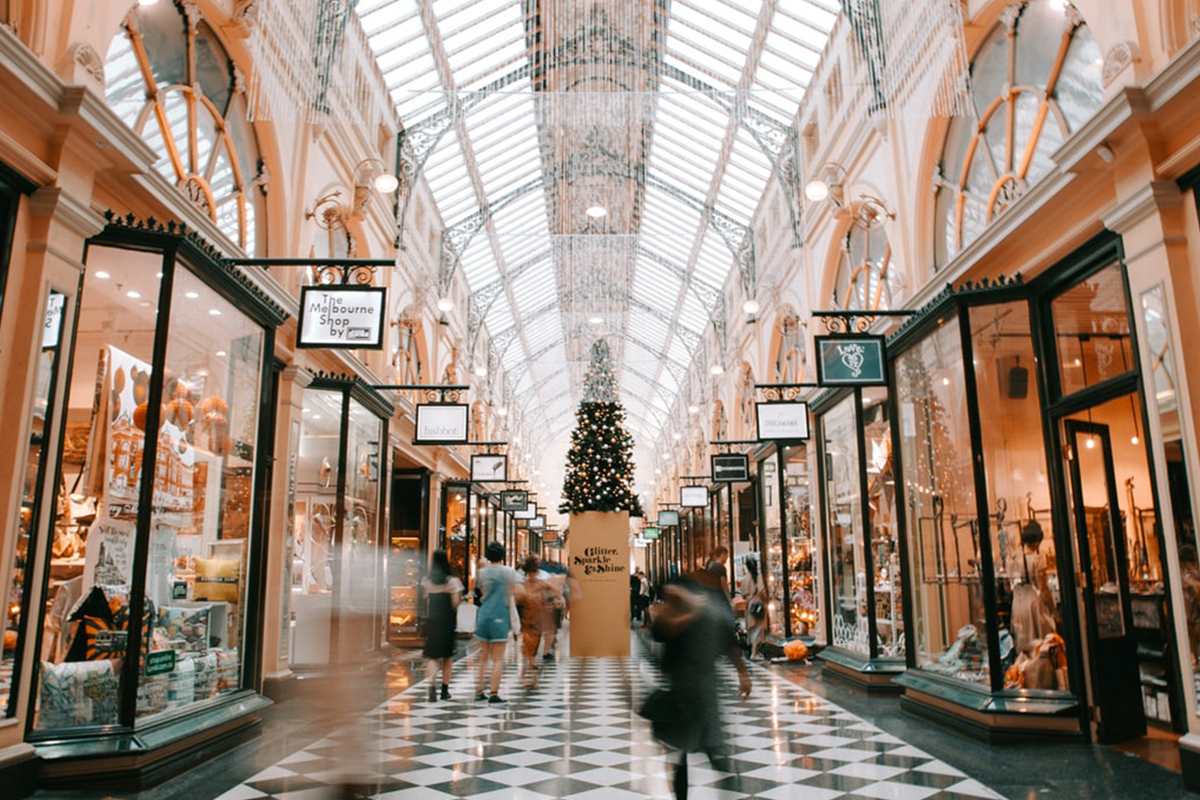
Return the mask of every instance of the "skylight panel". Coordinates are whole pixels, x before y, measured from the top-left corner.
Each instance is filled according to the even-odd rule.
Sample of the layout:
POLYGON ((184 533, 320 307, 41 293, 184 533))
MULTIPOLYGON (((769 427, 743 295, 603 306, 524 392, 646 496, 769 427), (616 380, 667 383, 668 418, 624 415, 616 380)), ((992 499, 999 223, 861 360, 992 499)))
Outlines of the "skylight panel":
POLYGON ((526 312, 541 308, 556 298, 556 283, 554 273, 550 262, 543 262, 527 270, 511 284, 512 294, 519 308, 526 312))
MULTIPOLYGON (((529 347, 531 356, 536 354, 551 344, 562 339, 562 330, 558 315, 554 313, 548 313, 523 325, 525 339, 529 347)), ((562 359, 557 362, 547 362, 545 356, 540 356, 540 363, 561 363, 562 359)))
POLYGON ((631 328, 643 333, 644 337, 647 341, 660 342, 665 342, 670 330, 668 323, 659 317, 639 309, 634 309, 630 314, 629 319, 631 328))
POLYGON ((710 227, 706 233, 702 242, 696 262, 694 275, 712 288, 719 289, 723 286, 725 281, 732 266, 733 257, 731 252, 718 233, 710 227))
POLYGON ((790 39, 819 53, 824 49, 830 32, 836 19, 835 15, 825 13, 808 3, 804 3, 805 15, 798 15, 784 8, 782 3, 776 10, 771 21, 772 29, 786 35, 790 39))
POLYGON ((637 266, 633 283, 633 296, 650 306, 666 314, 672 314, 682 286, 682 282, 659 265, 648 261, 640 261, 637 266))
MULTIPOLYGON (((507 298, 502 292, 493 302, 486 316, 486 323, 490 333, 494 336, 512 327, 515 323, 507 298)), ((515 345, 516 350, 521 348, 515 345)))
MULTIPOLYGON (((530 371, 525 369, 517 380, 514 386, 514 393, 520 394, 532 388, 534 379, 530 371)), ((510 371, 512 367, 508 367, 506 359, 506 371, 510 371)), ((515 350, 520 351, 521 348, 516 347, 515 350)), ((525 354, 521 353, 522 357, 525 354)))
POLYGON ((472 240, 472 246, 468 247, 466 253, 462 254, 460 264, 469 287, 473 290, 477 290, 486 285, 494 282, 500 278, 500 273, 496 266, 495 259, 485 241, 486 233, 481 232, 476 236, 480 237, 480 241, 472 240))
POLYGON ((752 185, 765 186, 771 175, 772 168, 767 155, 744 127, 740 127, 737 133, 734 144, 730 154, 730 160, 738 169, 752 175, 752 185))
POLYGON ((675 17, 703 30, 711 36, 729 41, 744 50, 749 47, 756 24, 759 9, 749 12, 724 2, 713 2, 713 0, 673 0, 672 7, 675 17))
POLYGON ((668 51, 677 50, 686 55, 689 49, 694 52, 702 52, 706 57, 721 63, 725 67, 716 73, 736 83, 746 60, 746 48, 750 43, 749 37, 737 37, 732 34, 732 29, 725 27, 725 34, 730 41, 723 41, 690 24, 692 20, 675 15, 669 28, 668 41, 668 51))
POLYGON ((380 68, 383 72, 402 58, 411 57, 418 47, 427 53, 428 46, 423 25, 419 16, 413 15, 407 19, 396 21, 392 18, 383 26, 377 30, 367 34, 368 42, 378 59, 380 68))
POLYGON ((385 2, 361 3, 356 10, 363 29, 369 37, 373 37, 380 30, 395 24, 402 25, 415 18, 419 22, 419 11, 416 0, 386 0, 385 2))
POLYGON ((431 8, 440 25, 446 30, 453 31, 487 18, 491 14, 504 6, 517 5, 511 0, 444 0, 433 0, 431 8))
MULTIPOLYGON (((690 363, 696 354, 691 352, 680 337, 674 337, 671 342, 668 352, 672 359, 684 363, 690 363)), ((664 371, 664 379, 670 376, 664 371)))

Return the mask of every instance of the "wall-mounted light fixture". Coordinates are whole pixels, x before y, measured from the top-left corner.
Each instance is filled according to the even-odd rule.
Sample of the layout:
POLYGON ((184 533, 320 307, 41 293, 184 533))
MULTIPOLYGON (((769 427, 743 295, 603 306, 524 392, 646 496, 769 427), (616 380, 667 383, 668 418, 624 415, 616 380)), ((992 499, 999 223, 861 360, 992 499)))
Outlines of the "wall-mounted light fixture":
POLYGON ((826 162, 814 175, 805 186, 804 192, 807 199, 813 202, 820 202, 830 197, 836 206, 840 207, 843 201, 842 192, 844 182, 847 174, 845 168, 835 162, 826 162))

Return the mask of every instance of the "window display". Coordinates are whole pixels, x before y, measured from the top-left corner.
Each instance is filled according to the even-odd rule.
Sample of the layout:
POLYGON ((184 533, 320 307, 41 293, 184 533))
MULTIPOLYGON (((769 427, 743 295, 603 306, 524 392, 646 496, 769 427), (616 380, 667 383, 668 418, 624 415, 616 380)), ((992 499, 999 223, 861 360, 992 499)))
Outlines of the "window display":
POLYGON ((779 505, 779 478, 776 458, 773 454, 758 463, 761 494, 761 512, 762 528, 760 534, 765 555, 762 564, 764 571, 762 576, 767 585, 768 595, 767 621, 769 632, 778 635, 784 635, 785 629, 783 614, 784 609, 783 546, 781 535, 781 517, 779 505))
POLYGON ((917 666, 961 680, 990 685, 987 620, 984 605, 974 474, 960 330, 957 316, 951 314, 927 337, 895 359, 895 387, 898 404, 906 513, 917 666))
POLYGON ((816 528, 812 515, 812 491, 810 480, 807 445, 799 445, 784 448, 784 465, 787 490, 787 517, 789 604, 792 634, 808 634, 819 620, 816 528))
MULTIPOLYGON (((69 501, 53 528, 33 728, 38 731, 88 725, 148 724, 199 702, 240 689, 248 635, 247 598, 263 367, 269 334, 262 320, 282 318, 276 310, 253 317, 200 277, 220 269, 195 252, 195 261, 164 259, 162 252, 134 250, 92 242, 89 246, 66 412, 61 474, 69 501)), ((231 294, 243 298, 240 284, 231 294)))

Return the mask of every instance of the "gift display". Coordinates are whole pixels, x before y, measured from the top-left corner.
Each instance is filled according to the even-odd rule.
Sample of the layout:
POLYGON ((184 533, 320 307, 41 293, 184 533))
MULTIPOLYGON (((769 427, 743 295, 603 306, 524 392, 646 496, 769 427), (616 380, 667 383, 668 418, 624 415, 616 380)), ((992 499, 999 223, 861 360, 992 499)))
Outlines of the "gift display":
POLYGON ((176 650, 179 655, 186 653, 203 655, 208 651, 210 607, 206 606, 195 608, 183 608, 164 606, 159 611, 156 624, 166 640, 167 646, 176 650))
POLYGON ((41 679, 36 727, 42 729, 94 724, 98 725, 115 723, 117 719, 118 681, 111 660, 66 662, 60 664, 42 663, 41 679))
POLYGON ((194 599, 202 600, 225 601, 234 603, 238 602, 239 588, 240 561, 233 559, 195 558, 195 568, 194 599))

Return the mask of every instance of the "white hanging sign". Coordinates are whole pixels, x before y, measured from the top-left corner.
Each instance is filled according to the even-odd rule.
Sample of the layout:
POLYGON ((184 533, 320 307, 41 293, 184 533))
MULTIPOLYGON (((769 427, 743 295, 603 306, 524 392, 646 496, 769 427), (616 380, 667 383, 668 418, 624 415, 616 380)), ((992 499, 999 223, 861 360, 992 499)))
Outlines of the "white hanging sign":
POLYGON ((759 441, 799 441, 809 438, 809 421, 807 404, 803 402, 760 402, 756 404, 757 437, 759 441))
POLYGON ((302 287, 296 347, 301 348, 355 349, 382 349, 386 296, 385 287, 346 285, 329 286, 318 285, 302 287))
POLYGON ((416 418, 414 444, 466 444, 468 435, 468 404, 436 403, 434 404, 418 404, 416 408, 416 418))

